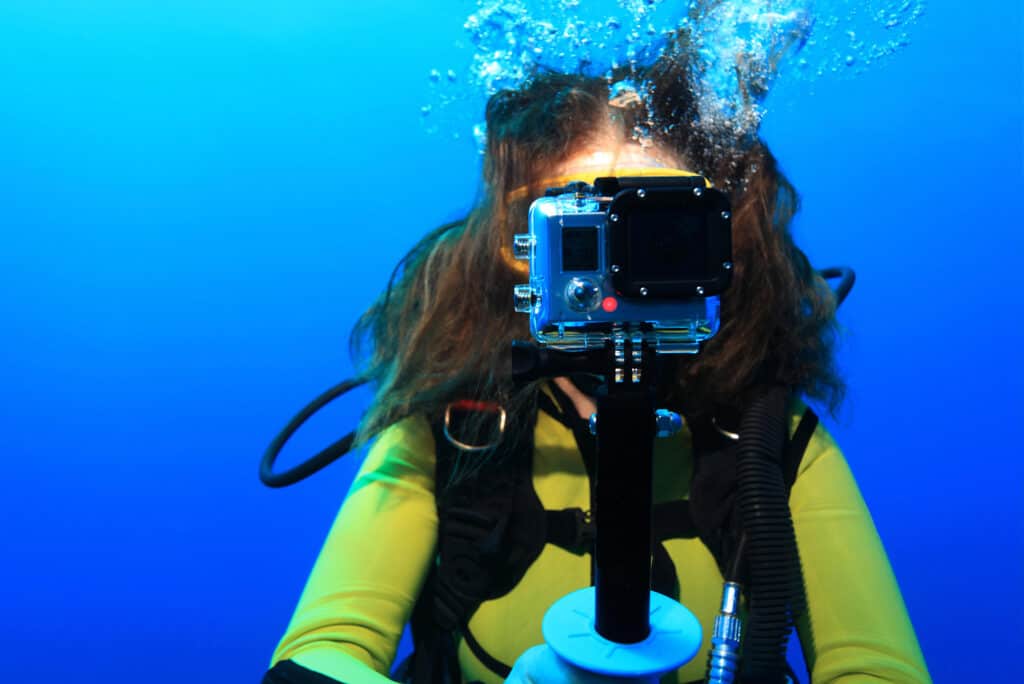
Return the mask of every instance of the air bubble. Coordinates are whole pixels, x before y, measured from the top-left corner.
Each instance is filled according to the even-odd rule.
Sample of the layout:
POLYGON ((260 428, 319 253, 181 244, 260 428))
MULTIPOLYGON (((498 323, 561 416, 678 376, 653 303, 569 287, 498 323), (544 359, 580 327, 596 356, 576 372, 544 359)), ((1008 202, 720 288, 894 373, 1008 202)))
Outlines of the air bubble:
POLYGON ((473 134, 475 139, 479 145, 483 146, 486 142, 487 137, 486 124, 482 123, 477 123, 473 128, 473 134))

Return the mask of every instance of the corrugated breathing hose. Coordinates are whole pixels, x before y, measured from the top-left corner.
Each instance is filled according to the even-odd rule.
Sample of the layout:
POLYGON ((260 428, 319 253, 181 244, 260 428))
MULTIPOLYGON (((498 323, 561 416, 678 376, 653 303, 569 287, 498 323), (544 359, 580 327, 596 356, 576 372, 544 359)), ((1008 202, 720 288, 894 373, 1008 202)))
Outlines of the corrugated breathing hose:
POLYGON ((734 566, 747 568, 748 617, 742 648, 741 682, 785 682, 787 643, 796 619, 805 609, 806 603, 795 535, 780 460, 788 433, 787 406, 790 394, 787 388, 773 385, 757 396, 742 418, 737 456, 738 510, 746 539, 743 548, 745 562, 738 561, 734 566))

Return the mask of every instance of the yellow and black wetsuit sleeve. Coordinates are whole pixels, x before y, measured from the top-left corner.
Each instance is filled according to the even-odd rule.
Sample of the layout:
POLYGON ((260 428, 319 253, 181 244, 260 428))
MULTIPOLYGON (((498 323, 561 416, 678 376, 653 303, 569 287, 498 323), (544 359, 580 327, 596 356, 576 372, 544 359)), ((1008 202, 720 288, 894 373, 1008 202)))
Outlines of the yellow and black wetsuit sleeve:
POLYGON ((819 426, 805 453, 789 499, 807 594, 807 611, 796 624, 812 682, 851 684, 883 682, 926 683, 932 682, 888 558, 870 514, 843 454, 823 427, 819 426))
POLYGON ((437 537, 437 518, 434 491, 435 446, 428 422, 415 416, 386 429, 371 448, 326 539, 285 634, 274 652, 266 681, 276 684, 326 684, 333 681, 349 684, 377 684, 390 682, 386 675, 395 655, 398 643, 434 557, 437 537))

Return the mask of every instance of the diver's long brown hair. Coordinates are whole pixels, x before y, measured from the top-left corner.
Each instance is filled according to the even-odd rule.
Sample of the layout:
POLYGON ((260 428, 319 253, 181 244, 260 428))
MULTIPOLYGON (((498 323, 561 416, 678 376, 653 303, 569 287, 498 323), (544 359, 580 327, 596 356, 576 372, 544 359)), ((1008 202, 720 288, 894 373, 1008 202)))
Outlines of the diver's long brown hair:
POLYGON ((674 153, 729 194, 733 209, 734 280, 722 298, 722 327, 699 356, 671 364, 670 378, 661 378, 665 400, 706 412, 717 406, 743 407, 747 393, 756 383, 783 383, 836 411, 845 387, 834 366, 835 302, 830 290, 792 240, 789 224, 798 206, 798 196, 761 140, 726 140, 698 125, 691 71, 683 41, 639 77, 649 85, 648 109, 632 113, 608 108, 609 88, 607 79, 551 73, 537 75, 521 89, 496 93, 485 109, 488 137, 484 160, 485 197, 466 219, 440 228, 425 236, 398 265, 388 288, 359 320, 352 334, 353 353, 359 358, 369 342, 369 353, 362 360, 362 375, 373 383, 376 396, 360 427, 360 442, 413 413, 436 419, 450 401, 461 398, 496 399, 513 412, 530 404, 537 386, 516 387, 503 372, 503 354, 513 340, 529 338, 528 317, 512 310, 512 288, 525 279, 503 256, 516 232, 524 232, 529 201, 543 194, 541 183, 571 155, 593 144, 608 130, 609 112, 627 140, 637 119, 655 123, 650 132, 656 145, 674 153), (510 191, 525 186, 530 189, 526 196, 510 191))

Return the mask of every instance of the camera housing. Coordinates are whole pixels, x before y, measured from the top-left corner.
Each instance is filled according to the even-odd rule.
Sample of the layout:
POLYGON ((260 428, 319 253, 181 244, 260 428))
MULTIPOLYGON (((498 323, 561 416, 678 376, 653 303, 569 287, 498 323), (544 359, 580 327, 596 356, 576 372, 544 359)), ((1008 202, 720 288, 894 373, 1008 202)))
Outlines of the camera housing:
POLYGON ((728 198, 699 176, 597 178, 591 186, 581 181, 548 191, 548 196, 535 200, 529 209, 529 233, 514 236, 513 254, 530 262, 530 283, 515 287, 515 310, 530 314, 532 336, 542 345, 569 351, 597 348, 622 335, 645 341, 658 353, 698 353, 701 344, 716 333, 720 324, 719 294, 730 285, 732 269, 731 216, 728 198))

